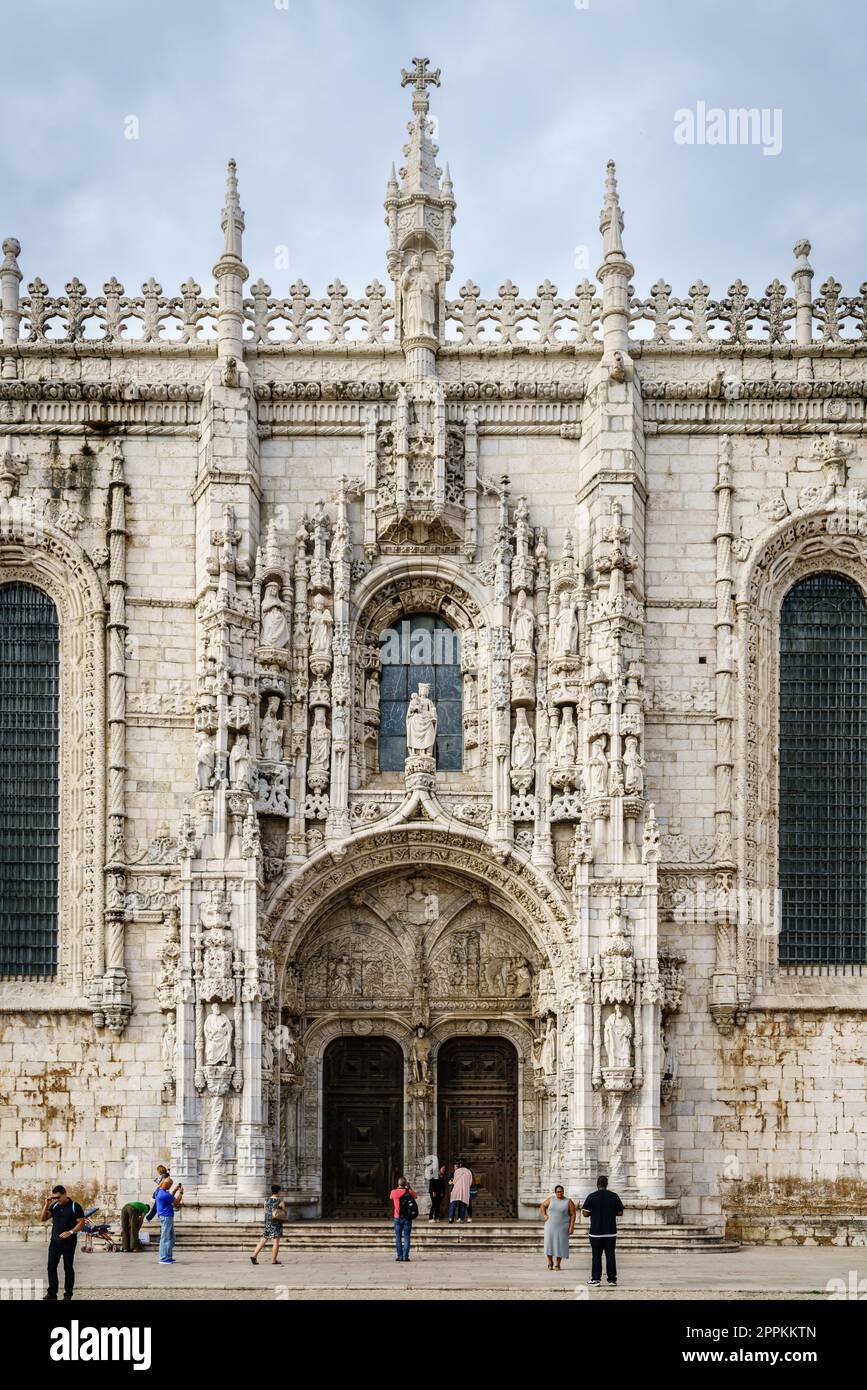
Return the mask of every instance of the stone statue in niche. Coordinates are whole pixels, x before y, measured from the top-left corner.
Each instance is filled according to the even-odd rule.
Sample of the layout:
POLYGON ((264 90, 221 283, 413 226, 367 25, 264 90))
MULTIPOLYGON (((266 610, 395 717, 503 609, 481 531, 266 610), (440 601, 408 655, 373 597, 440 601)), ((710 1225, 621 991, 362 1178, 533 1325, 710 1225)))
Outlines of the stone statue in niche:
POLYGON ((407 753, 411 755, 424 756, 433 756, 437 727, 437 713, 435 703, 430 697, 430 685, 425 683, 420 683, 418 690, 411 695, 407 711, 406 730, 407 753))
POLYGON ((310 772, 315 771, 319 773, 327 773, 330 765, 329 760, 331 737, 331 733, 326 723, 326 713, 324 707, 318 706, 314 714, 314 722, 311 728, 310 739, 310 772))
POLYGON ((638 738, 634 736, 628 736, 623 757, 624 789, 627 795, 642 795, 644 790, 643 761, 640 755, 638 738))
POLYGON ((631 1044, 633 1031, 631 1022, 627 1015, 623 1013, 621 1006, 618 1002, 604 1024, 604 1044, 609 1067, 629 1067, 631 1063, 631 1044))
POLYGON ((513 774, 528 774, 524 779, 528 785, 535 767, 535 741, 533 732, 528 722, 525 709, 519 708, 516 715, 516 721, 511 748, 511 766, 513 774))
POLYGON ((432 1045, 427 1035, 427 1031, 423 1025, 418 1025, 415 1030, 415 1034, 411 1047, 412 1069, 413 1081, 427 1084, 431 1078, 431 1063, 432 1045))
POLYGON ((573 717, 573 711, 571 706, 565 706, 562 713, 562 719, 558 730, 556 749, 558 765, 562 767, 575 765, 577 761, 578 744, 577 731, 573 717))
POLYGON ((232 747, 229 760, 229 778, 231 787, 235 789, 246 790, 250 788, 252 773, 252 762, 249 749, 249 742, 247 734, 239 734, 232 747))
POLYGON ((544 1033, 542 1037, 540 1053, 540 1069, 543 1075, 552 1075, 556 1070, 556 1027, 554 1017, 549 1014, 546 1020, 544 1033))
POLYGON ((415 925, 423 925, 437 921, 438 915, 438 897, 426 880, 415 876, 410 882, 407 889, 406 910, 407 921, 415 925))
POLYGON ((222 1012, 218 1003, 212 1003, 204 1024, 205 1062, 210 1066, 230 1065, 232 1058, 232 1043, 233 1029, 231 1021, 227 1015, 222 1012))
POLYGON ((304 1058, 304 1050, 301 1041, 288 1025, 281 1024, 276 1031, 275 1044, 281 1073, 285 1075, 299 1077, 303 1075, 304 1058))
POLYGON ((365 685, 365 705, 366 709, 374 713, 378 714, 380 709, 380 679, 379 672, 374 670, 368 674, 365 685))
POLYGON ((402 311, 402 335, 404 339, 435 336, 435 295, 434 284, 425 270, 420 254, 414 254, 400 280, 402 311))
POLYGON ((173 1078, 175 1074, 177 1038, 175 1014, 172 1012, 166 1016, 165 1026, 161 1042, 161 1055, 164 1075, 168 1079, 173 1078))
POLYGON ((333 617, 325 602, 324 596, 318 593, 313 599, 309 617, 309 641, 311 660, 324 665, 326 670, 330 667, 332 655, 332 641, 333 617))
POLYGON ((214 784, 215 762, 215 748, 213 740, 207 733, 203 732, 198 735, 196 748, 197 790, 202 791, 209 790, 214 784))
POLYGON ((283 603, 280 594, 280 586, 275 580, 266 584, 261 610, 261 644, 268 648, 281 649, 287 646, 289 641, 289 630, 283 603))
POLYGON ((590 760, 590 797, 605 797, 608 793, 608 779, 609 765, 604 746, 604 739, 596 739, 593 744, 593 750, 590 760))
POLYGON ((262 756, 265 760, 278 762, 282 760, 284 724, 278 717, 280 705, 280 696, 274 695, 269 697, 265 715, 262 720, 260 728, 260 741, 262 756))
POLYGON ((575 654, 576 626, 574 608, 571 596, 567 591, 560 594, 558 610, 556 615, 554 633, 554 655, 559 656, 570 656, 575 654))
POLYGON ((533 649, 534 619, 532 613, 527 606, 527 598, 526 591, 522 589, 519 593, 515 608, 512 615, 511 626, 511 634, 513 651, 520 653, 531 653, 533 649))

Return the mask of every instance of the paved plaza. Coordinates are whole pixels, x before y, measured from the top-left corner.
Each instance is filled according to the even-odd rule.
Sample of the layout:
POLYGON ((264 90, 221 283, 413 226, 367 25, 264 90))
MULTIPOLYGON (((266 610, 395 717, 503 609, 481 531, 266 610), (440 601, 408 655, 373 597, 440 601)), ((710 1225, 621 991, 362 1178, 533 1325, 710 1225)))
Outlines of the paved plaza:
MULTIPOLYGON (((589 1259, 583 1241, 559 1274, 547 1272, 543 1255, 492 1253, 416 1254, 411 1259, 412 1269, 396 1269, 393 1257, 385 1252, 283 1252, 281 1266, 251 1266, 247 1252, 180 1251, 174 1267, 158 1267, 155 1254, 144 1251, 134 1257, 117 1253, 76 1254, 77 1300, 156 1299, 171 1298, 233 1300, 284 1299, 493 1299, 690 1300, 827 1299, 833 1295, 850 1299, 867 1295, 867 1248, 780 1248, 749 1246, 730 1253, 624 1254, 619 1262, 619 1288, 588 1289, 589 1259)), ((46 1247, 39 1242, 19 1242, 0 1245, 0 1278, 3 1290, 20 1287, 16 1282, 44 1278, 46 1247)))

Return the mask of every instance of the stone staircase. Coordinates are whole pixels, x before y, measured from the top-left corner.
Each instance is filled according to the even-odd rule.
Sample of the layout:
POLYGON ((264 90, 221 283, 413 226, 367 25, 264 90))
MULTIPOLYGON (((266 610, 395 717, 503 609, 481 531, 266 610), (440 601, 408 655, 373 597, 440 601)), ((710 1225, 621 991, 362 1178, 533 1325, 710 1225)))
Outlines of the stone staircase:
MULTIPOLYGON (((542 1247, 542 1222, 514 1220, 477 1221, 464 1226, 430 1222, 424 1216, 414 1223, 413 1246, 418 1252, 441 1254, 455 1250, 539 1254, 542 1247)), ((377 1221, 285 1221, 281 1249, 289 1251, 372 1252, 393 1248, 393 1227, 388 1219, 377 1221)), ((686 1224, 631 1225, 624 1222, 619 1227, 618 1250, 640 1253, 684 1252, 729 1252, 739 1249, 739 1243, 725 1239, 721 1228, 686 1224)), ((261 1236, 261 1222, 186 1222, 179 1218, 175 1226, 177 1243, 180 1249, 218 1250, 252 1248, 261 1236)), ((583 1230, 576 1229, 573 1241, 584 1243, 587 1239, 585 1222, 583 1230)))

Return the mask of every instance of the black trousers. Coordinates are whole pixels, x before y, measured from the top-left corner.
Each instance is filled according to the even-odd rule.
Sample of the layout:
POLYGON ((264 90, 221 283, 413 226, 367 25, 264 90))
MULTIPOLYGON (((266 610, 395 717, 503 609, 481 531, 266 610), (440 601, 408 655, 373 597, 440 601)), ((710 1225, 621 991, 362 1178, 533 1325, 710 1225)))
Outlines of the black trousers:
POLYGON ((602 1268, 602 1257, 604 1251, 606 1267, 606 1276, 609 1283, 615 1283, 617 1278, 615 1250, 616 1246, 616 1236, 607 1236, 605 1237, 591 1237, 592 1263, 591 1276, 592 1280, 601 1280, 602 1268))
POLYGON ((428 1219, 435 1220, 440 1218, 440 1213, 441 1205, 444 1199, 443 1194, 430 1194, 431 1208, 428 1219))
POLYGON ((122 1249, 125 1252, 136 1252, 139 1248, 138 1238, 144 1214, 129 1205, 125 1205, 121 1210, 122 1249))
POLYGON ((52 1238, 49 1243, 47 1267, 48 1281, 48 1296, 57 1298, 59 1284, 58 1277, 58 1267, 62 1258, 64 1269, 64 1292, 67 1297, 72 1296, 75 1281, 74 1266, 74 1257, 78 1238, 72 1236, 65 1239, 52 1238))

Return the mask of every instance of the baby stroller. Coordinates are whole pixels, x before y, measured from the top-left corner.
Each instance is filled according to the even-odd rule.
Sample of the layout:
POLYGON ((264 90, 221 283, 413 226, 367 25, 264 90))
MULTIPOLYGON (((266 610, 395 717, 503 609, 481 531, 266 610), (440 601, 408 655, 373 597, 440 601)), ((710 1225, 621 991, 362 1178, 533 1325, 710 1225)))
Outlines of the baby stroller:
POLYGON ((82 1253, 94 1253, 94 1240, 101 1242, 101 1247, 110 1253, 116 1249, 115 1238, 107 1222, 95 1223, 91 1219, 100 1208, 96 1207, 84 1212, 85 1219, 82 1231, 84 1238, 82 1249, 82 1253))

